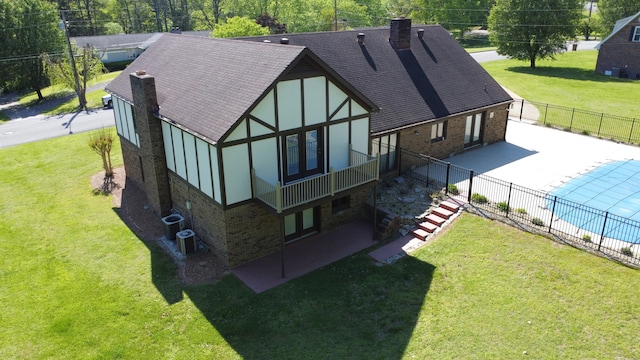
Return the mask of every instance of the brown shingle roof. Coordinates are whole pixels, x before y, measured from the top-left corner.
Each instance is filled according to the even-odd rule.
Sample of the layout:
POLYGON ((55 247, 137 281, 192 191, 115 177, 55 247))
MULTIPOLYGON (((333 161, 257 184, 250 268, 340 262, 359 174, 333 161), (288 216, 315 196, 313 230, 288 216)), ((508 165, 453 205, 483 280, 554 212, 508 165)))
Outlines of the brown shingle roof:
MULTIPOLYGON (((421 26, 413 25, 410 50, 395 51, 388 42, 390 32, 388 28, 374 28, 351 31, 316 33, 287 34, 290 44, 307 47, 341 76, 380 108, 379 112, 372 114, 372 133, 377 133, 513 100, 502 88, 451 36, 445 29, 438 25, 421 26), (359 46, 356 35, 360 32, 365 34, 364 46, 359 46), (417 28, 424 28, 424 37, 422 41, 417 38, 417 28)), ((262 41, 266 39, 275 42, 284 35, 250 38, 241 38, 236 40, 262 41)))
POLYGON ((142 69, 155 78, 160 115, 172 120, 193 131, 215 141, 219 140, 225 133, 272 85, 285 70, 308 50, 300 46, 241 42, 223 39, 210 39, 166 34, 139 57, 120 75, 107 86, 106 90, 128 101, 133 102, 128 74, 142 69))

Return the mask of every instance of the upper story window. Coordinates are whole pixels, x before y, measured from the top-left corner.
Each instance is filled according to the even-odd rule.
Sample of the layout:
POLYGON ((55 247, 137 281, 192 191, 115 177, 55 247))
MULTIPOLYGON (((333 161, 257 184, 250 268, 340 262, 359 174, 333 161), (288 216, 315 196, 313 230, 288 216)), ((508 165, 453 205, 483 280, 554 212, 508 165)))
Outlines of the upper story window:
POLYGON ((446 133, 447 121, 446 121, 435 124, 433 124, 431 128, 431 142, 436 142, 444 140, 446 136, 446 133))
POLYGON ((631 37, 631 41, 636 42, 640 42, 640 26, 635 26, 631 37))
POLYGON ((292 181, 323 172, 323 165, 322 150, 323 146, 322 133, 322 128, 315 128, 293 133, 285 137, 283 153, 286 166, 285 171, 285 181, 292 181))

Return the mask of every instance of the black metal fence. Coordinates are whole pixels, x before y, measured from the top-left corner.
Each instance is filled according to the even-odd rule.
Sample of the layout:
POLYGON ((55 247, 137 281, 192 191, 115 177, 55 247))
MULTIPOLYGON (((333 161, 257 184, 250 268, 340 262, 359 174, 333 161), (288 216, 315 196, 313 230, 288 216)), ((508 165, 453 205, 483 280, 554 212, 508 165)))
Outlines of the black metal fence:
POLYGON ((556 127, 571 131, 604 138, 638 144, 640 143, 640 119, 626 117, 590 111, 533 101, 528 101, 521 99, 515 101, 512 106, 511 116, 524 120, 536 121, 544 125, 556 127))
POLYGON ((444 190, 450 196, 462 202, 468 203, 467 210, 477 212, 491 218, 508 220, 518 226, 534 233, 547 233, 573 246, 631 265, 640 266, 640 222, 577 203, 540 191, 534 190, 488 176, 430 157, 402 151, 403 162, 407 156, 412 158, 413 168, 405 174, 419 181, 424 181, 432 191, 444 190))

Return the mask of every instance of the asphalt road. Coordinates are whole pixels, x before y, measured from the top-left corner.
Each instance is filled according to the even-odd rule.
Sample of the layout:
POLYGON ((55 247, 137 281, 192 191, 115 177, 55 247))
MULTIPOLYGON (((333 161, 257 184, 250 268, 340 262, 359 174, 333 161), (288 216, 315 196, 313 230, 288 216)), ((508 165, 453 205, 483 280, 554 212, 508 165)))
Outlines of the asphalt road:
POLYGON ((83 132, 102 128, 114 126, 115 122, 112 109, 95 109, 85 112, 81 112, 69 114, 50 116, 38 115, 14 119, 0 126, 0 148, 62 136, 70 134, 83 132))

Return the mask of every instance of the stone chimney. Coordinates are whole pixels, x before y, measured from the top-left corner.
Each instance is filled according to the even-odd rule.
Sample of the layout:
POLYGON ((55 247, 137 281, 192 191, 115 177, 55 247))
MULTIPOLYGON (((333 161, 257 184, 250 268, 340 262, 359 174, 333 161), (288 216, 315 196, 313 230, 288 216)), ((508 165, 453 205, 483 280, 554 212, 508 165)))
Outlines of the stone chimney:
POLYGON ((390 36, 389 41, 391 45, 396 51, 410 49, 411 25, 411 19, 400 17, 391 20, 390 29, 390 36))
POLYGON ((139 161, 143 177, 143 188, 146 194, 149 205, 158 216, 165 216, 170 214, 171 208, 171 197, 166 163, 161 121, 155 115, 159 111, 154 77, 146 74, 144 69, 130 74, 130 82, 134 105, 133 109, 136 131, 139 137, 140 148, 138 153, 140 157, 139 161))

